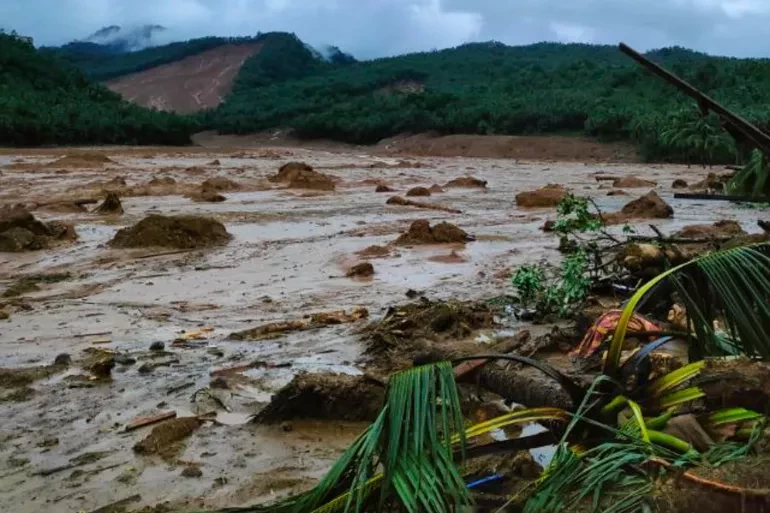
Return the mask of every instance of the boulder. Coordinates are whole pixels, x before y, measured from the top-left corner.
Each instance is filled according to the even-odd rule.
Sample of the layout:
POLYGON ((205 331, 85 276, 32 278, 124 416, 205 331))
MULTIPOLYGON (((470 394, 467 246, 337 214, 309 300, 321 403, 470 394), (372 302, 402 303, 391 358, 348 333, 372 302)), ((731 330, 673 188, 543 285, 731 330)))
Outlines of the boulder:
POLYGON ((540 189, 533 191, 522 192, 516 195, 515 199, 518 206, 526 208, 551 207, 555 207, 568 195, 568 191, 560 185, 556 184, 550 184, 540 189))

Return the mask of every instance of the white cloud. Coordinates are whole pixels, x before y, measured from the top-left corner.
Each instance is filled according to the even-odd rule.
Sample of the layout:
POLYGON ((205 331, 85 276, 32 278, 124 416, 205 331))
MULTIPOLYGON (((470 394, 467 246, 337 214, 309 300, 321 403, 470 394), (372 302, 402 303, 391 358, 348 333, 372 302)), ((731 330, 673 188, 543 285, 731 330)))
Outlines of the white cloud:
POLYGON ((742 56, 770 56, 770 39, 766 35, 766 28, 770 23, 770 0, 528 0, 0 0, 0 26, 32 36, 38 44, 58 44, 84 37, 106 25, 160 24, 170 28, 172 38, 187 38, 208 35, 248 35, 275 30, 291 31, 312 45, 333 44, 362 58, 391 55, 404 52, 453 46, 470 41, 496 40, 511 44, 523 44, 546 40, 578 41, 610 44, 625 41, 641 49, 679 45, 713 53, 742 56))

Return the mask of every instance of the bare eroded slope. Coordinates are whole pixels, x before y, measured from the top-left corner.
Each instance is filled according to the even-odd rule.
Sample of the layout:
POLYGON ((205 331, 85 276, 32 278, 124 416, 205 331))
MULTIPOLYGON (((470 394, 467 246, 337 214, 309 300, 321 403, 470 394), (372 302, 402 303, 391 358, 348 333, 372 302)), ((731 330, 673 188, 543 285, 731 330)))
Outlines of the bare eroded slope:
POLYGON ((224 45, 183 59, 179 61, 120 77, 105 83, 110 89, 122 95, 125 99, 143 106, 185 114, 208 108, 216 107, 230 90, 232 82, 240 68, 246 59, 262 48, 260 43, 238 45, 224 45))

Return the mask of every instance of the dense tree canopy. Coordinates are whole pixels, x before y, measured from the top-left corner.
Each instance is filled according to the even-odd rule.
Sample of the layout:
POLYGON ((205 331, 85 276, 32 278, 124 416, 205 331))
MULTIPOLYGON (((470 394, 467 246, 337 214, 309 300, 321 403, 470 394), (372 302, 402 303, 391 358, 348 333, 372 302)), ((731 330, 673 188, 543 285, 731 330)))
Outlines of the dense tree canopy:
POLYGON ((193 119, 146 109, 123 101, 120 96, 99 85, 90 83, 80 71, 51 55, 37 51, 29 39, 0 32, 0 145, 93 144, 186 144, 190 142, 190 134, 200 128, 193 119))
MULTIPOLYGON (((733 161, 737 153, 730 138, 708 135, 708 142, 692 136, 692 130, 713 127, 712 119, 696 127, 686 124, 698 121, 691 100, 647 72, 611 46, 543 43, 515 48, 493 42, 469 44, 443 51, 420 53, 341 66, 306 67, 304 77, 272 83, 265 72, 263 81, 249 77, 248 86, 237 86, 219 109, 206 117, 208 124, 226 133, 247 133, 280 126, 294 128, 299 136, 332 138, 357 143, 372 143, 401 132, 477 133, 486 134, 583 133, 601 138, 631 140, 637 143, 643 156, 653 160, 691 160, 698 144, 708 146, 709 161, 733 161), (690 135, 675 136, 678 129, 690 135)), ((713 57, 679 48, 668 48, 647 54, 718 100, 763 126, 770 126, 770 61, 713 57)), ((245 66, 239 85, 249 72, 245 66)))

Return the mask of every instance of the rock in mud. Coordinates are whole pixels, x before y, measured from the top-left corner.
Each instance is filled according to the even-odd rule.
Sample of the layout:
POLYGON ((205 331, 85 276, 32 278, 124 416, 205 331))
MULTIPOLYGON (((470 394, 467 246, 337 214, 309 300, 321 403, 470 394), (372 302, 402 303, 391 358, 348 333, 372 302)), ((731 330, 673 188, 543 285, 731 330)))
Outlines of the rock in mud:
POLYGON ((516 195, 515 199, 518 206, 526 208, 536 208, 555 207, 568 195, 568 191, 562 186, 557 184, 550 184, 540 189, 533 191, 522 192, 516 195))
POLYGON ((394 192, 395 190, 384 184, 381 184, 376 186, 375 192, 377 193, 394 192))
POLYGON ((214 177, 209 179, 208 179, 201 183, 201 190, 204 192, 208 190, 219 192, 230 192, 242 189, 241 185, 226 177, 214 177))
POLYGON ((609 191, 608 191, 606 195, 609 196, 625 196, 629 194, 620 189, 614 189, 609 191))
POLYGON ((278 423, 295 419, 318 419, 360 421, 369 421, 375 418, 383 404, 385 396, 385 387, 378 383, 364 376, 352 376, 344 374, 326 373, 309 374, 304 372, 295 376, 290 383, 273 395, 269 404, 255 416, 255 421, 262 423, 278 423))
POLYGON ((722 192, 726 183, 731 179, 733 175, 732 173, 720 175, 713 173, 708 173, 705 179, 695 183, 690 186, 690 190, 696 191, 707 192, 711 191, 716 192, 722 192))
POLYGON ((677 189, 685 189, 689 187, 688 183, 685 180, 681 179, 675 179, 672 184, 672 188, 677 189))
POLYGON ((195 465, 187 465, 181 473, 181 477, 192 478, 199 478, 203 476, 203 474, 199 466, 195 465))
POLYGON ((431 192, 428 188, 422 187, 416 187, 409 189, 406 193, 406 197, 416 197, 431 196, 431 192))
POLYGON ((122 215, 124 211, 122 204, 118 195, 114 192, 108 192, 108 193, 105 199, 94 211, 94 213, 102 215, 122 215))
POLYGON ((375 273, 374 268, 372 264, 367 262, 363 262, 365 263, 360 263, 352 267, 346 274, 347 277, 372 277, 375 273))
POLYGON ((123 248, 167 247, 181 249, 194 249, 225 245, 230 241, 231 237, 222 223, 210 218, 199 216, 172 216, 150 215, 132 227, 121 229, 109 243, 112 247, 123 248))
POLYGON ((648 188, 657 186, 656 182, 643 179, 639 178, 635 176, 631 176, 627 177, 623 177, 618 179, 613 182, 612 186, 616 188, 648 188))
POLYGON ((54 365, 58 365, 67 366, 71 364, 72 360, 71 356, 67 353, 61 353, 55 357, 54 364, 54 365))
POLYGON ((163 351, 165 347, 165 344, 161 341, 156 341, 151 344, 149 348, 152 351, 163 351))
POLYGON ((620 212, 611 213, 602 215, 604 222, 609 225, 616 224, 620 224, 632 219, 663 219, 672 217, 674 212, 672 207, 667 204, 655 191, 650 191, 648 194, 630 202, 623 207, 620 212))
POLYGON ((155 426, 149 434, 142 440, 133 446, 133 450, 137 453, 146 456, 159 455, 165 459, 173 458, 181 447, 179 443, 191 435, 194 431, 198 429, 203 422, 196 417, 180 417, 165 421, 155 426))
POLYGON ((314 190, 331 191, 335 190, 335 184, 332 177, 316 171, 308 164, 300 162, 291 162, 282 166, 276 175, 269 177, 269 181, 274 182, 287 183, 289 188, 310 189, 314 190))
POLYGON ((428 189, 431 194, 441 193, 445 192, 443 188, 437 184, 434 184, 428 189))
POLYGON ((229 340, 258 340, 274 338, 292 331, 300 331, 318 328, 325 326, 342 324, 355 322, 359 320, 367 318, 369 313, 367 309, 363 307, 356 307, 348 314, 344 311, 322 312, 310 315, 302 319, 264 324, 254 328, 230 334, 229 340))
POLYGON ((0 209, 0 252, 15 252, 30 251, 48 248, 57 241, 74 240, 77 236, 72 225, 60 222, 43 223, 35 218, 26 208, 16 206, 0 209))
POLYGON ((443 222, 439 223, 431 227, 427 220, 417 220, 412 223, 407 233, 401 235, 395 242, 396 245, 417 245, 430 244, 453 243, 463 243, 475 240, 464 231, 451 223, 443 222))
POLYGON ((95 376, 102 378, 110 378, 112 369, 116 366, 115 358, 111 355, 104 355, 87 362, 84 366, 85 369, 95 376))
POLYGON ((222 202, 226 201, 226 197, 219 193, 213 190, 206 189, 201 191, 190 196, 193 201, 200 202, 208 202, 215 203, 222 202))
POLYGON ((212 166, 217 166, 221 165, 221 162, 218 160, 220 159, 215 159, 207 164, 207 165, 212 166))
POLYGON ((738 222, 730 220, 716 221, 713 225, 688 225, 672 235, 676 238, 691 239, 705 239, 726 238, 747 235, 738 222))
POLYGON ((487 181, 483 180, 470 176, 462 176, 464 177, 459 177, 448 182, 444 187, 471 188, 481 188, 485 189, 487 186, 487 181))

